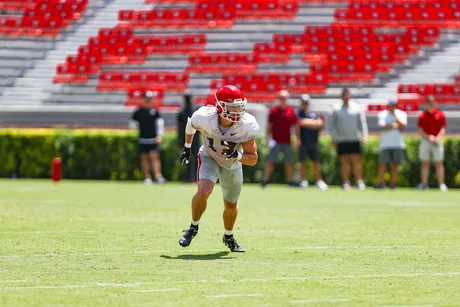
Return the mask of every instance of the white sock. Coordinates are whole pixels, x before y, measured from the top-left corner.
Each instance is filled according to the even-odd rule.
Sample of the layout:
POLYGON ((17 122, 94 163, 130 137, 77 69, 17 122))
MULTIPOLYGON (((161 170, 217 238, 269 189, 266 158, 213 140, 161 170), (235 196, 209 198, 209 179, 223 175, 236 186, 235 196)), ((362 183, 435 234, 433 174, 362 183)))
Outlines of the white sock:
POLYGON ((229 236, 233 235, 233 231, 231 230, 225 230, 225 235, 229 236))
POLYGON ((198 226, 199 222, 199 220, 197 221, 193 221, 190 223, 194 226, 198 226))

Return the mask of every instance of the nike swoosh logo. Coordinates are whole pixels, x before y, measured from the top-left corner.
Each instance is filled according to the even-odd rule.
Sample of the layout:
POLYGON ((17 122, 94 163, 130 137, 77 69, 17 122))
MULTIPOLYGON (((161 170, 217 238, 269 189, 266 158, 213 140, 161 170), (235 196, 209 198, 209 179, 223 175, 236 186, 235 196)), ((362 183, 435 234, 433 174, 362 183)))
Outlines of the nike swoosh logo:
POLYGON ((237 134, 236 132, 232 133, 231 132, 230 136, 233 136, 237 134))

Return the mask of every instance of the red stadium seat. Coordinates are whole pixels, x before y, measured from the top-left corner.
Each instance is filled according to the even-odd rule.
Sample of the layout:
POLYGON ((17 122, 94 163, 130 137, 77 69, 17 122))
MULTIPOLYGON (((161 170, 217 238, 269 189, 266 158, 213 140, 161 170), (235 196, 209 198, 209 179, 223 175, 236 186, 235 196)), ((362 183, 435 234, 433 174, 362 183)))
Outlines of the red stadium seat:
MULTIPOLYGON (((406 62, 410 55, 418 53, 421 47, 436 44, 439 39, 442 28, 455 26, 460 20, 458 9, 452 3, 458 0, 391 1, 377 0, 348 0, 348 8, 336 10, 335 16, 338 22, 323 26, 306 26, 303 33, 275 33, 270 42, 256 42, 251 52, 233 52, 211 53, 205 52, 206 38, 205 34, 169 35, 137 35, 138 28, 196 28, 231 27, 238 18, 292 18, 296 16, 300 3, 331 2, 336 0, 255 0, 251 1, 235 0, 147 0, 148 3, 165 3, 174 4, 171 8, 157 7, 151 10, 123 10, 118 13, 120 24, 116 27, 99 30, 98 35, 90 38, 87 45, 79 47, 77 54, 69 57, 57 67, 57 79, 85 76, 99 72, 101 65, 143 64, 149 56, 159 54, 188 54, 188 65, 184 72, 178 73, 112 70, 108 67, 99 74, 98 90, 117 90, 128 91, 127 105, 134 105, 140 102, 140 93, 148 86, 158 91, 158 102, 162 102, 165 92, 174 91, 183 92, 187 87, 189 73, 222 74, 221 79, 211 81, 210 89, 215 89, 227 83, 235 84, 243 90, 250 101, 276 102, 276 90, 287 89, 296 94, 307 92, 313 94, 323 94, 329 84, 358 83, 369 83, 374 81, 377 74, 387 73, 392 70, 393 65, 406 62), (258 65, 264 63, 288 63, 293 55, 298 59, 298 53, 309 66, 309 71, 302 73, 258 73, 258 65)), ((44 0, 43 4, 21 8, 25 12, 33 12, 28 23, 41 27, 41 31, 59 30, 78 17, 68 6, 62 6, 58 1, 49 3, 44 0)), ((457 98, 454 86, 448 84, 428 85, 418 84, 411 88, 400 85, 398 92, 423 94, 434 93, 440 100, 457 98)), ((14 30, 18 21, 9 17, 0 17, 0 32, 4 29, 14 30)), ((400 102, 405 107, 414 109, 417 105, 412 96, 400 102)), ((86 0, 72 5, 74 9, 86 9, 86 0)), ((206 100, 213 102, 214 98, 211 94, 206 100)))
POLYGON ((164 97, 164 89, 162 89, 155 87, 145 87, 143 88, 132 89, 128 91, 127 100, 125 103, 125 106, 139 106, 143 104, 143 97, 146 91, 153 91, 152 105, 157 106, 161 105, 163 101, 164 97))
POLYGON ((189 77, 188 74, 181 73, 159 72, 150 72, 128 71, 105 71, 100 73, 99 78, 99 84, 100 88, 111 89, 113 88, 118 89, 128 89, 141 86, 144 87, 149 85, 156 86, 168 91, 177 91, 182 92, 186 90, 189 77))

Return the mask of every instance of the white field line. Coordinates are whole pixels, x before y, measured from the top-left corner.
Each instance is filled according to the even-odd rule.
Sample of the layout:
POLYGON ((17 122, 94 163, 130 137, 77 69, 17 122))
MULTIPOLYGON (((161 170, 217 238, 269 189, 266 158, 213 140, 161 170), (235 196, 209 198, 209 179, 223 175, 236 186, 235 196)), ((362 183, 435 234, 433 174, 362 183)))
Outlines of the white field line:
POLYGON ((207 295, 206 298, 220 298, 237 297, 260 297, 265 295, 263 294, 221 294, 217 295, 207 295))
MULTIPOLYGON (((306 246, 282 248, 254 248, 250 250, 260 251, 266 251, 271 250, 275 251, 286 250, 310 250, 345 249, 353 250, 354 249, 426 249, 459 247, 456 245, 435 245, 431 246, 419 245, 421 246, 413 245, 397 245, 393 246, 389 245, 382 246, 350 245, 346 245, 342 246, 306 246)), ((66 253, 54 253, 32 254, 22 254, 0 255, 0 259, 33 257, 72 257, 106 255, 121 255, 125 254, 136 255, 163 253, 176 253, 181 251, 178 249, 176 250, 157 250, 135 251, 124 251, 102 252, 66 253)), ((226 250, 220 249, 208 249, 204 250, 188 250, 187 253, 221 252, 226 250)))
POLYGON ((6 234, 10 235, 19 234, 57 234, 76 233, 103 233, 103 231, 87 230, 74 231, 58 230, 54 231, 50 230, 52 231, 1 231, 0 234, 6 234))
MULTIPOLYGON (((4 234, 7 235, 32 234, 57 234, 80 233, 99 233, 130 234, 134 234, 138 232, 131 230, 122 231, 124 230, 48 230, 50 231, 44 230, 45 231, 37 230, 32 230, 30 231, 0 231, 0 235, 4 234)), ((243 233, 269 233, 273 234, 292 233, 298 234, 307 233, 325 233, 338 232, 343 230, 341 229, 310 229, 302 230, 272 229, 244 230, 245 229, 237 231, 243 233)), ((460 228, 453 228, 449 229, 429 229, 431 230, 419 229, 420 230, 414 229, 388 230, 384 230, 378 231, 374 230, 371 232, 376 233, 382 232, 389 233, 399 233, 403 232, 408 233, 421 233, 419 232, 428 233, 458 232, 459 232, 460 228)), ((146 231, 138 231, 144 233, 146 231)))
POLYGON ((139 290, 133 290, 133 292, 140 293, 158 292, 169 292, 180 291, 180 289, 174 288, 170 289, 155 289, 139 290))
POLYGON ((250 282, 260 282, 283 281, 302 281, 311 280, 334 279, 364 279, 387 278, 401 278, 424 277, 435 277, 460 276, 460 272, 441 272, 437 273, 412 273, 390 274, 349 275, 327 276, 286 277, 260 278, 234 280, 230 279, 212 280, 194 280, 172 281, 158 281, 144 282, 122 283, 94 283, 71 285, 57 285, 55 286, 51 285, 47 286, 43 285, 21 286, 15 286, 11 287, 5 286, 0 287, 0 291, 5 290, 49 289, 65 289, 78 288, 101 287, 133 287, 157 284, 155 285, 172 284, 200 284, 223 283, 250 282))
POLYGON ((396 200, 374 199, 355 199, 357 200, 349 199, 344 199, 340 200, 336 199, 334 200, 323 200, 305 201, 306 204, 316 204, 320 205, 321 204, 326 205, 324 204, 355 205, 379 205, 402 206, 425 206, 430 207, 453 206, 458 206, 460 203, 449 201, 444 201, 446 202, 441 201, 437 202, 427 201, 400 201, 396 200))
POLYGON ((295 300, 289 301, 290 303, 297 304, 301 304, 318 303, 332 303, 347 302, 351 300, 347 299, 328 299, 320 300, 316 299, 318 300, 295 300))
POLYGON ((19 283, 26 282, 29 280, 0 280, 0 283, 19 283))

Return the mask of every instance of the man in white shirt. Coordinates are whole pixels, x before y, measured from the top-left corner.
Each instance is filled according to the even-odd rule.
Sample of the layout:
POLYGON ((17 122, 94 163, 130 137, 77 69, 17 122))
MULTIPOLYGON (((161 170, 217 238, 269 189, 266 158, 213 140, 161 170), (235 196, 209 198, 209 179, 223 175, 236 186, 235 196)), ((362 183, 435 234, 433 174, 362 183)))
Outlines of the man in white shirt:
POLYGON ((404 158, 404 154, 405 144, 402 132, 407 124, 407 114, 403 111, 396 108, 397 102, 396 100, 390 100, 388 104, 388 110, 381 111, 378 115, 378 123, 382 131, 380 140, 379 165, 379 169, 378 176, 379 182, 376 186, 377 189, 384 189, 385 187, 384 177, 387 165, 391 164, 391 173, 390 188, 392 189, 396 188, 399 166, 402 162, 404 158))

